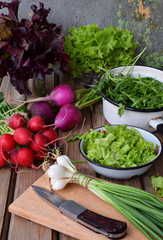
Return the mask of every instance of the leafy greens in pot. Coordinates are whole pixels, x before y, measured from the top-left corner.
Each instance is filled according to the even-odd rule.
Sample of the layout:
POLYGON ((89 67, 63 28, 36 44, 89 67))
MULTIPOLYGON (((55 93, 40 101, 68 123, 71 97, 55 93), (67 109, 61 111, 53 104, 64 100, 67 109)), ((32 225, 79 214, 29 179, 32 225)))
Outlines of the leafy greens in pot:
POLYGON ((125 106, 138 109, 152 109, 163 108, 163 82, 161 82, 151 77, 145 77, 141 78, 139 75, 139 78, 133 77, 131 75, 123 76, 121 73, 117 75, 116 76, 109 71, 106 71, 106 73, 104 76, 103 80, 98 84, 98 88, 101 92, 105 94, 105 97, 110 99, 119 104, 119 115, 122 116, 125 106))
POLYGON ((111 126, 106 125, 105 127, 106 131, 94 131, 92 128, 91 131, 86 133, 80 137, 87 143, 86 146, 85 152, 88 158, 102 165, 121 168, 132 167, 139 166, 151 161, 156 157, 155 148, 153 142, 147 142, 135 128, 127 128, 127 125, 111 126))

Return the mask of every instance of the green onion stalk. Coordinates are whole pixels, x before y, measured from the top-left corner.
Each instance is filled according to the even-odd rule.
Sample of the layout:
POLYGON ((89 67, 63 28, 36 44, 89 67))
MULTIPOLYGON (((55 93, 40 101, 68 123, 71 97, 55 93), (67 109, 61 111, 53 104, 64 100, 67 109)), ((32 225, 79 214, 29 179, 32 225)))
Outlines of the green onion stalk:
POLYGON ((95 178, 79 173, 67 155, 61 155, 56 158, 55 164, 48 166, 45 170, 50 180, 51 187, 52 191, 60 190, 64 188, 68 183, 74 183, 79 184, 87 188, 101 199, 110 204, 120 212, 124 216, 138 229, 150 240, 155 239, 162 240, 163 234, 163 202, 158 197, 143 190, 134 187, 116 184, 100 179, 95 178))

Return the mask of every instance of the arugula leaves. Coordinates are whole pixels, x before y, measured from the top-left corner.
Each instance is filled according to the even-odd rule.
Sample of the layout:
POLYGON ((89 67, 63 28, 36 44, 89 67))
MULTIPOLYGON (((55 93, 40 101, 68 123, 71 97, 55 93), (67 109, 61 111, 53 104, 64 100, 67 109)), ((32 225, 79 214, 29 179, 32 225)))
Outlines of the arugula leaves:
POLYGON ((152 109, 163 108, 163 83, 151 77, 145 77, 141 78, 139 75, 139 78, 132 77, 131 75, 124 76, 121 74, 117 74, 119 75, 115 76, 109 71, 107 71, 103 81, 99 82, 98 87, 98 89, 104 93, 106 97, 110 98, 110 99, 119 104, 119 110, 118 112, 121 117, 123 113, 125 106, 138 109, 152 109))

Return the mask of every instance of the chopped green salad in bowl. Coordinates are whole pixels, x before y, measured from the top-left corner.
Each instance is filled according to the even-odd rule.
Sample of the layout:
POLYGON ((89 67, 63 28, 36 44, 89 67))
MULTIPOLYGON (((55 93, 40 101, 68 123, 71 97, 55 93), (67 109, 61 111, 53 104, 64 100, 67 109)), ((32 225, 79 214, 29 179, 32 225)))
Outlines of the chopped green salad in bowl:
POLYGON ((102 96, 103 102, 103 113, 106 120, 111 124, 125 124, 139 127, 147 130, 151 132, 155 131, 156 128, 150 125, 150 120, 156 119, 158 118, 163 119, 163 71, 154 68, 143 66, 128 66, 126 67, 122 66, 107 71, 101 77, 99 82, 98 87, 102 96))
POLYGON ((136 175, 140 175, 147 171, 152 165, 154 161, 158 158, 162 151, 162 145, 159 139, 153 134, 147 131, 137 127, 130 126, 124 125, 108 125, 95 129, 90 129, 90 131, 81 136, 79 146, 81 153, 87 160, 89 165, 98 173, 105 176, 113 178, 122 179, 126 179, 136 175))

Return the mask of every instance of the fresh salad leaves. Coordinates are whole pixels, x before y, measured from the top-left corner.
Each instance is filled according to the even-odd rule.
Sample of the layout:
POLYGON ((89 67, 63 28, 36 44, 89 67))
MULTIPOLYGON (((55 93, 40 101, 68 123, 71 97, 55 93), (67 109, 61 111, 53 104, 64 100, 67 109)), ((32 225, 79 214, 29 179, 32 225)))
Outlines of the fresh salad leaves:
POLYGON ((159 197, 163 197, 163 177, 161 176, 152 176, 151 179, 152 187, 155 189, 156 193, 159 197))
POLYGON ((139 75, 139 78, 133 77, 131 75, 123 76, 121 73, 117 75, 112 74, 109 70, 107 70, 102 81, 98 83, 98 90, 105 94, 105 97, 110 99, 119 104, 119 115, 122 116, 125 106, 138 109, 150 109, 163 108, 163 82, 161 82, 151 77, 143 77, 142 79, 139 75))
POLYGON ((65 38, 64 50, 70 57, 70 61, 69 65, 72 70, 73 77, 79 77, 83 73, 87 73, 92 70, 100 74, 103 72, 99 67, 111 68, 119 66, 127 65, 132 60, 137 43, 133 43, 133 38, 134 34, 127 29, 125 29, 122 31, 117 28, 110 25, 105 28, 98 28, 97 24, 93 23, 89 25, 80 26, 79 28, 75 27, 69 29, 68 34, 65 38))
POLYGON ((86 142, 86 147, 85 152, 87 156, 92 160, 98 163, 106 166, 122 168, 138 166, 144 164, 153 160, 156 156, 154 142, 147 142, 135 128, 127 128, 127 125, 111 126, 106 125, 105 127, 106 131, 95 131, 92 129, 80 137, 82 139, 86 142))

